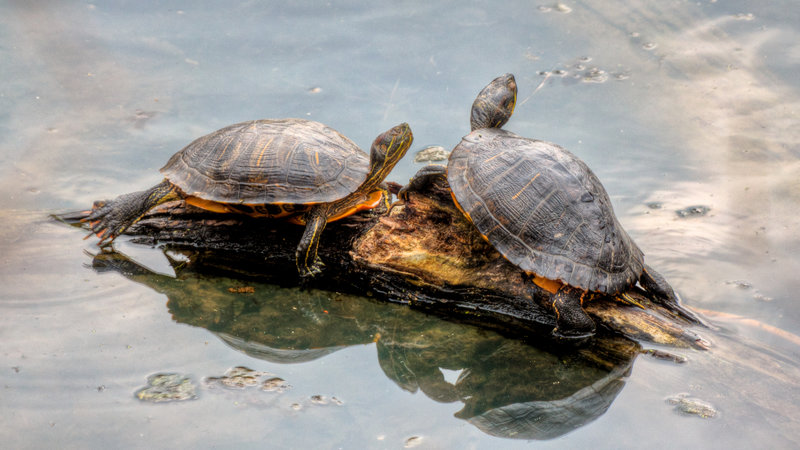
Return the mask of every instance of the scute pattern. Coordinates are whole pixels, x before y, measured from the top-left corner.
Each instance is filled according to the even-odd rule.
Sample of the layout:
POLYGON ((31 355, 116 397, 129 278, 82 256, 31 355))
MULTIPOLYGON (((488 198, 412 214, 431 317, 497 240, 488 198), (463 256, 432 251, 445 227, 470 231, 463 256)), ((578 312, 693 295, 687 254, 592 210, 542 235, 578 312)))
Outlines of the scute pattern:
POLYGON ((279 119, 250 121, 229 126, 195 140, 171 158, 161 170, 164 176, 186 194, 214 202, 247 204, 290 203, 300 204, 325 203, 337 200, 355 191, 366 177, 369 170, 369 157, 355 143, 331 128, 320 123, 301 119, 279 119))
POLYGON ((448 181, 459 206, 471 219, 481 234, 510 261, 526 271, 582 289, 613 294, 635 283, 641 274, 643 265, 643 254, 616 219, 610 200, 603 186, 586 164, 566 150, 554 144, 521 137, 503 129, 478 129, 465 137, 452 153, 448 165, 448 181))

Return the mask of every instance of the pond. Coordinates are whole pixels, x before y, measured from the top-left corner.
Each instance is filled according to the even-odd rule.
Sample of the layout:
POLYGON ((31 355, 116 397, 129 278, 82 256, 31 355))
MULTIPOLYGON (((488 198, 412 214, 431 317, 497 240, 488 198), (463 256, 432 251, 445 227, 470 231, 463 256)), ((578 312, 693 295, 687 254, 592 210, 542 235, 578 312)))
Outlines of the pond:
POLYGON ((50 1, 0 3, 0 192, 0 329, 1 439, 8 448, 162 447, 379 448, 636 448, 796 448, 800 443, 800 304, 795 300, 800 283, 800 85, 800 10, 794 1, 676 1, 454 2, 88 2, 50 1), (620 221, 689 307, 706 317, 709 328, 695 330, 713 345, 707 351, 644 347, 677 354, 679 362, 642 355, 598 364, 584 353, 560 354, 477 327, 458 324, 398 305, 321 290, 302 290, 175 268, 170 264, 188 256, 120 240, 114 246, 131 259, 98 261, 95 239, 51 219, 50 214, 85 209, 95 201, 158 184, 160 168, 174 152, 194 139, 229 124, 257 118, 300 117, 327 123, 366 149, 378 133, 402 121, 411 124, 416 142, 388 179, 404 184, 421 166, 412 155, 430 145, 451 149, 469 129, 469 108, 477 92, 493 78, 507 72, 515 73, 520 91, 515 114, 505 129, 562 145, 586 161, 604 183, 620 221))

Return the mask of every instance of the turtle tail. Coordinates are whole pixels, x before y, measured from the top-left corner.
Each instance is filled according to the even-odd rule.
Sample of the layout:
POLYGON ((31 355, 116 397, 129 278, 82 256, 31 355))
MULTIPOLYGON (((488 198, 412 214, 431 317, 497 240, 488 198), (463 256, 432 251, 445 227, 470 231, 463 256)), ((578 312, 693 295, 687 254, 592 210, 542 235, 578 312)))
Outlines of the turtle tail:
POLYGON ((147 190, 122 195, 111 201, 96 203, 92 212, 80 221, 89 224, 92 232, 87 238, 93 234, 99 238, 98 246, 109 245, 117 237, 132 225, 141 219, 147 211, 162 203, 180 198, 177 188, 166 180, 147 190))

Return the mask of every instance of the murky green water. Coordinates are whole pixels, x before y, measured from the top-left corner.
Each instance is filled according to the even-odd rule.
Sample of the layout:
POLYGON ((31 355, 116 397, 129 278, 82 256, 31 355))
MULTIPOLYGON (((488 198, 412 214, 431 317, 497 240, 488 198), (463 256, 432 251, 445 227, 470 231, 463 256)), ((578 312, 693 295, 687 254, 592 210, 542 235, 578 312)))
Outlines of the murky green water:
POLYGON ((286 6, 286 2, 143 2, 6 1, 0 4, 0 267, 0 410, 3 447, 229 447, 400 448, 626 447, 795 448, 800 444, 800 399, 798 273, 800 266, 800 88, 796 76, 800 62, 800 10, 793 1, 620 2, 600 0, 562 3, 338 2, 286 6), (715 345, 711 352, 673 351, 688 360, 683 364, 622 352, 600 362, 584 354, 558 355, 486 331, 454 324, 398 306, 325 292, 283 289, 267 284, 172 269, 161 251, 120 241, 116 247, 156 273, 119 261, 93 262, 94 243, 78 231, 49 221, 49 213, 86 208, 92 201, 151 186, 160 180, 158 168, 185 143, 225 125, 253 118, 304 117, 330 124, 365 148, 381 130, 408 120, 417 138, 409 156, 389 178, 404 183, 417 168, 410 154, 431 144, 451 148, 468 130, 468 108, 481 86, 503 72, 514 72, 520 87, 518 107, 506 129, 559 143, 585 159, 606 185, 621 221, 647 254, 649 263, 667 276, 689 306, 705 312, 713 328, 702 333, 715 345), (193 388, 195 400, 163 403, 140 401, 135 395, 159 374, 176 374, 193 388), (693 207, 703 213, 681 217, 676 211, 693 207), (256 372, 231 374, 238 365, 256 372))

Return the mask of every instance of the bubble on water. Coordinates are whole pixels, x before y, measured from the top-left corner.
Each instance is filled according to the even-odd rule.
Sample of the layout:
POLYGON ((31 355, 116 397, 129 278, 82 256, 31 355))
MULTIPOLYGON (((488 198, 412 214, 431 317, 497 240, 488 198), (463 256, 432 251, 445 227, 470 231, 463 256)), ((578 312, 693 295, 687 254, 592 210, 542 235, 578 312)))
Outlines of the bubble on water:
POLYGON ((561 13, 569 13, 573 10, 572 9, 566 5, 562 3, 559 2, 554 5, 554 10, 561 13))
POLYGON ((205 384, 211 387, 218 385, 228 388, 242 389, 254 386, 259 385, 261 377, 266 376, 265 372, 256 371, 245 367, 239 366, 227 370, 223 376, 219 377, 207 377, 205 380, 205 384))
POLYGON ((413 436, 406 439, 406 440, 404 444, 404 448, 411 448, 416 447, 422 444, 423 438, 420 436, 413 436))
POLYGON ((273 377, 266 380, 262 383, 261 388, 264 391, 281 393, 291 388, 291 387, 284 379, 277 377, 273 377))
POLYGON ((605 71, 595 67, 590 69, 584 73, 583 78, 583 82, 594 83, 602 83, 607 81, 608 77, 605 71))
POLYGON ((625 72, 622 72, 618 73, 614 73, 613 75, 615 80, 619 81, 623 81, 628 79, 630 78, 630 74, 625 72))
POLYGON ((156 403, 176 401, 183 401, 197 398, 196 389, 190 378, 184 375, 175 373, 162 373, 149 376, 147 382, 148 386, 140 389, 134 394, 138 400, 156 403))
POLYGON ((726 284, 731 285, 738 287, 742 289, 748 289, 752 288, 752 284, 749 282, 742 280, 729 280, 725 282, 726 284))
POLYGON ((650 51, 656 48, 657 46, 657 44, 653 42, 647 42, 641 45, 644 50, 650 51))
POLYGON ((572 9, 568 6, 560 2, 558 2, 552 5, 542 5, 538 6, 538 11, 546 13, 553 12, 557 12, 567 14, 572 12, 572 9))
POLYGON ((713 418, 719 413, 714 406, 703 400, 692 397, 685 393, 681 393, 666 400, 667 403, 675 406, 675 411, 688 415, 694 415, 703 418, 713 418))
POLYGON ((752 298, 757 301, 764 302, 769 302, 773 301, 773 298, 766 295, 755 289, 752 283, 744 280, 729 280, 725 282, 725 284, 733 286, 743 290, 748 290, 752 292, 752 298))
POLYGON ((319 405, 325 405, 329 403, 329 402, 326 396, 322 395, 312 395, 310 398, 312 403, 319 405))
POLYGON ((767 302, 769 302, 773 301, 773 298, 765 295, 759 292, 755 292, 753 295, 753 298, 758 301, 767 302))
POLYGON ((711 208, 707 206, 701 205, 696 205, 694 206, 690 206, 683 209, 677 210, 676 213, 679 217, 684 218, 695 217, 699 217, 707 215, 711 208))

